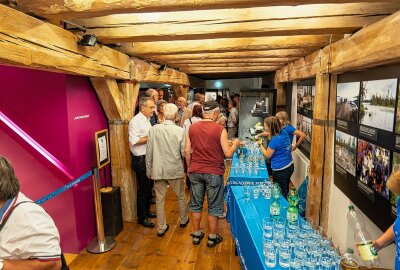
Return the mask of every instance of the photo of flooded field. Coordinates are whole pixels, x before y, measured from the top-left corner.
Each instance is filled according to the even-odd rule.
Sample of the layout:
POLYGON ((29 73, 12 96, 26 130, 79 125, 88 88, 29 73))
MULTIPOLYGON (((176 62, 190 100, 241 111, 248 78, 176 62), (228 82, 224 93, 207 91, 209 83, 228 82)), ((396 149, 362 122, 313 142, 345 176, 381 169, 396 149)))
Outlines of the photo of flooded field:
POLYGON ((386 185, 388 179, 390 174, 390 151, 381 147, 375 145, 364 140, 358 139, 357 152, 357 175, 359 175, 359 180, 388 200, 389 200, 389 191, 386 185))
POLYGON ((348 83, 337 83, 337 97, 336 114, 336 118, 339 119, 356 123, 358 122, 359 104, 360 82, 352 82, 348 83))
MULTIPOLYGON (((400 154, 395 152, 393 152, 393 156, 392 163, 393 164, 392 169, 392 173, 394 173, 400 170, 400 154)), ((397 203, 399 195, 396 194, 390 191, 390 203, 396 207, 397 207, 397 203)))
POLYGON ((368 126, 385 130, 392 132, 393 130, 396 95, 397 79, 387 79, 385 80, 362 81, 360 89, 360 98, 359 123, 368 126))
POLYGON ((337 130, 336 131, 335 158, 335 162, 343 168, 348 172, 354 176, 356 175, 356 160, 357 138, 337 130))

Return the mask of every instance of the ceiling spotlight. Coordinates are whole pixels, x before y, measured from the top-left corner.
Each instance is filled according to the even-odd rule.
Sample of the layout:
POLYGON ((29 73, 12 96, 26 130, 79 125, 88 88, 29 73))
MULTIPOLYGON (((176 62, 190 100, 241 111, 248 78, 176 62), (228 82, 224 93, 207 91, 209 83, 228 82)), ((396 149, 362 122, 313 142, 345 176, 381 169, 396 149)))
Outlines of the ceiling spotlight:
POLYGON ((82 39, 78 44, 82 46, 95 46, 97 42, 97 37, 95 35, 91 34, 89 35, 83 35, 83 38, 82 39))
POLYGON ((163 65, 165 64, 161 65, 160 65, 158 69, 159 71, 163 71, 167 69, 167 65, 163 65))

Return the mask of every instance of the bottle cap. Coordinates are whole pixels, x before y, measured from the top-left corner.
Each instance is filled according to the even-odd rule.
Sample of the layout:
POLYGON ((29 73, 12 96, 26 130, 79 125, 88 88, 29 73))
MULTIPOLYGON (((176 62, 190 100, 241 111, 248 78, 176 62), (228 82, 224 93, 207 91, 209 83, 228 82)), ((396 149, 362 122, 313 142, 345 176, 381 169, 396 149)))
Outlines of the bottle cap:
POLYGON ((348 208, 350 210, 354 210, 354 206, 353 205, 349 205, 348 208))

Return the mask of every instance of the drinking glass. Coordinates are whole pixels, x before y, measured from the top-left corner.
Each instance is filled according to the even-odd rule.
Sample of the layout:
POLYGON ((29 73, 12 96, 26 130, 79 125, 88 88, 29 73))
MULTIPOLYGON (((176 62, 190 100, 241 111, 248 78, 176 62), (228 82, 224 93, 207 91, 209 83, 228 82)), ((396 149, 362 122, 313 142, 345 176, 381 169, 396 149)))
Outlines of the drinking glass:
POLYGON ((245 198, 247 201, 250 200, 250 186, 244 186, 245 192, 245 198))
POLYGON ((258 199, 260 190, 258 186, 254 186, 253 189, 253 195, 254 199, 258 199))
POLYGON ((271 238, 273 234, 273 220, 272 222, 271 218, 267 217, 268 218, 263 218, 263 235, 267 238, 271 238))
POLYGON ((265 252, 265 263, 267 267, 274 268, 276 265, 276 261, 277 249, 274 244, 273 246, 268 248, 265 252))
POLYGON ((279 265, 283 268, 289 268, 290 264, 290 257, 291 257, 289 245, 287 244, 283 245, 283 243, 282 242, 279 248, 279 265))
POLYGON ((293 270, 301 270, 303 269, 302 264, 302 263, 299 259, 295 258, 291 260, 290 263, 290 268, 288 269, 293 270))

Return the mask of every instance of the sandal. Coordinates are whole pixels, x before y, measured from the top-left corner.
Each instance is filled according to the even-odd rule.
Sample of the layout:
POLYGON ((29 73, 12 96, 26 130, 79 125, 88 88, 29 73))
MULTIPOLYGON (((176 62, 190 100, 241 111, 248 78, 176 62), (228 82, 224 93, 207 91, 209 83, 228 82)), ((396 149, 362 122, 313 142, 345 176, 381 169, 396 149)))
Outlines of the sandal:
POLYGON ((218 234, 217 233, 215 238, 212 238, 208 237, 208 241, 207 246, 211 248, 214 247, 219 243, 223 241, 223 237, 218 234))
POLYGON ((196 235, 193 233, 189 234, 192 236, 192 241, 193 245, 199 245, 201 241, 202 237, 203 239, 205 235, 202 231, 200 235, 196 235))

